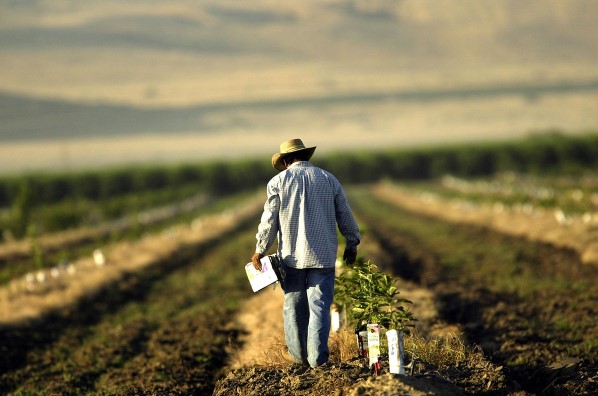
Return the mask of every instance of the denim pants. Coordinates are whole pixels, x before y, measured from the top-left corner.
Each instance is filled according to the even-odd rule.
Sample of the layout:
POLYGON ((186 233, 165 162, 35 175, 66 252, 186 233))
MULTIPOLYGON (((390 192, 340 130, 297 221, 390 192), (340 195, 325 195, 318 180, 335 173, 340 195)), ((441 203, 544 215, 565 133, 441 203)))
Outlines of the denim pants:
POLYGON ((315 367, 326 363, 329 357, 328 341, 330 329, 330 307, 333 300, 335 275, 335 268, 320 268, 298 269, 284 266, 285 274, 283 285, 284 299, 283 313, 285 338, 289 354, 295 361, 315 367))

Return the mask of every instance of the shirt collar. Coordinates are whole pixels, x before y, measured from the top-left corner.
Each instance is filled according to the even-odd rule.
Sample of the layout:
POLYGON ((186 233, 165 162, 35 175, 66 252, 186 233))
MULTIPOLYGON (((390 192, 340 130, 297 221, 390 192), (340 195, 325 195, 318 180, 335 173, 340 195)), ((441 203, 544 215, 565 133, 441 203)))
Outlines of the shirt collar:
POLYGON ((312 164, 308 161, 297 161, 299 162, 295 162, 289 166, 290 167, 286 169, 288 169, 294 167, 306 167, 311 165, 312 164))

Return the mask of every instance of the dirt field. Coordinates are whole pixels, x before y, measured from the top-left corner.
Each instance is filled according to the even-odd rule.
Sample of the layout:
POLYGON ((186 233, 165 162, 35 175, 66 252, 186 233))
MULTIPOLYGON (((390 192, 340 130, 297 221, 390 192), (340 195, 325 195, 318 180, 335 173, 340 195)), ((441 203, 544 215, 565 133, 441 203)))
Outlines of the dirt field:
MULTIPOLYGON (((438 367, 416 356, 413 376, 391 376, 382 365, 382 376, 376 376, 361 359, 334 356, 327 368, 308 369, 288 364, 278 357, 285 348, 281 345, 281 295, 279 289, 252 294, 242 269, 253 247, 257 216, 203 247, 174 249, 161 263, 143 270, 126 272, 118 281, 109 283, 93 294, 32 321, 2 325, 0 329, 0 392, 7 394, 108 394, 131 395, 170 394, 310 395, 315 394, 353 395, 488 394, 596 394, 598 381, 595 341, 598 337, 595 315, 597 274, 594 266, 584 265, 574 250, 503 234, 478 225, 456 224, 406 210, 377 198, 372 189, 352 189, 350 199, 365 236, 359 253, 380 264, 383 269, 400 277, 399 287, 403 296, 414 301, 412 310, 418 319, 416 330, 424 337, 456 335, 472 348, 465 361, 438 367)), ((337 339, 331 338, 333 352, 337 339)))
MULTIPOLYGON (((577 292, 570 287, 580 281, 596 282, 597 274, 595 268, 583 264, 575 251, 504 235, 476 225, 449 225, 450 233, 463 235, 476 243, 482 242, 491 246, 507 246, 525 257, 526 265, 532 265, 534 270, 560 279, 568 285, 556 291, 540 286, 530 294, 498 292, 486 287, 483 282, 470 284, 476 274, 450 273, 441 257, 421 240, 408 233, 397 233, 392 224, 364 210, 363 199, 358 199, 355 209, 370 232, 364 239, 364 250, 373 258, 389 264, 386 269, 401 276, 405 297, 416 301, 413 310, 422 320, 416 327, 425 334, 460 333, 471 345, 479 345, 483 354, 470 356, 468 361, 447 369, 419 366, 414 376, 397 378, 390 375, 376 377, 360 361, 338 362, 324 370, 298 371, 297 367, 268 368, 268 348, 257 348, 250 332, 246 347, 239 356, 241 362, 257 350, 261 352, 261 366, 233 371, 216 385, 216 394, 232 394, 236 391, 246 394, 371 394, 467 394, 594 394, 598 389, 595 341, 598 330, 592 319, 595 315, 596 292, 577 292)), ((258 318, 262 326, 270 327, 272 315, 263 315, 242 314, 241 321, 249 329, 256 327, 250 318, 258 318)), ((274 299, 269 291, 249 301, 247 311, 256 313, 251 307, 267 300, 269 305, 280 305, 280 298, 274 299)), ((273 347, 279 349, 282 335, 278 334, 273 347)), ((423 217, 423 221, 433 224, 437 220, 423 217)), ((479 256, 479 260, 491 259, 479 256)))

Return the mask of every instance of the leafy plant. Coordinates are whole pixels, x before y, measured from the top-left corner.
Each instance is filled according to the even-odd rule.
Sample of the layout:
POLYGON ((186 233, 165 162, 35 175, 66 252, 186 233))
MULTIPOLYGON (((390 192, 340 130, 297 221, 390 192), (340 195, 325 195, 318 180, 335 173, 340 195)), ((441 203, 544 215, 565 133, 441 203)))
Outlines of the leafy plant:
POLYGON ((348 322, 354 324, 356 328, 360 330, 366 327, 368 323, 379 323, 383 328, 404 331, 415 319, 410 311, 404 306, 412 302, 399 296, 399 291, 396 285, 396 279, 378 270, 377 266, 369 261, 365 262, 362 258, 354 264, 346 267, 342 274, 337 277, 335 289, 335 302, 343 307, 347 315, 348 322))

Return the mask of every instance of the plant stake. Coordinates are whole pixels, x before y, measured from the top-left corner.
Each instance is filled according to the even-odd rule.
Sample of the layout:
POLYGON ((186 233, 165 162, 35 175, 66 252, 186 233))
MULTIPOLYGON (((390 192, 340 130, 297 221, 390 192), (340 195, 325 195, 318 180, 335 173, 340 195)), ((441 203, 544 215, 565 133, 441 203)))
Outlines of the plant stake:
POLYGON ((361 331, 357 327, 355 331, 356 335, 357 342, 358 356, 361 358, 368 358, 368 332, 364 330, 365 331, 361 331))
POLYGON ((341 325, 341 319, 339 307, 335 304, 333 303, 331 306, 330 310, 331 316, 331 330, 336 333, 340 331, 341 325))

